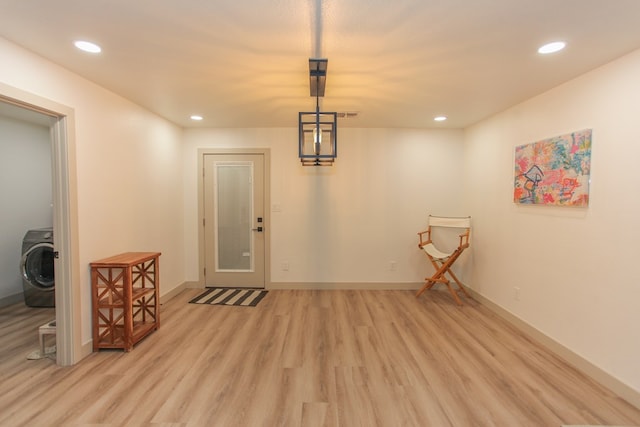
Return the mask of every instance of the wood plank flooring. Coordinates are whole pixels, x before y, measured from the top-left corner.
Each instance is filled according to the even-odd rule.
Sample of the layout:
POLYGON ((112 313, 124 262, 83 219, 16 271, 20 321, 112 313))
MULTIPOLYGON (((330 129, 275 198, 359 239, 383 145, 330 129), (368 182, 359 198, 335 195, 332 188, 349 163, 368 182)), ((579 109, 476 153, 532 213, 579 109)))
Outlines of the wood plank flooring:
POLYGON ((51 312, 12 314, 9 308, 0 309, 0 426, 266 426, 559 426, 565 424, 640 425, 640 411, 561 361, 479 304, 472 301, 460 309, 445 292, 432 291, 417 299, 411 291, 330 291, 272 290, 256 308, 187 304, 200 290, 186 290, 165 304, 161 310, 162 327, 137 345, 130 354, 117 350, 101 350, 72 367, 57 367, 50 359, 27 361, 24 356, 38 347, 37 327, 49 320, 51 312), (29 338, 17 338, 19 328, 32 328, 29 338))

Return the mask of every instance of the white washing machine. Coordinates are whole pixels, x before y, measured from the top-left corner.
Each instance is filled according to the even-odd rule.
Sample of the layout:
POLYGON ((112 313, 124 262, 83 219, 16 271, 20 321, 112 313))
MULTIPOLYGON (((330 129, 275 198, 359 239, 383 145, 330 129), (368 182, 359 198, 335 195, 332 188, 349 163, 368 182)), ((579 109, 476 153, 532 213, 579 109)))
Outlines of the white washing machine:
POLYGON ((53 229, 50 228, 28 230, 23 239, 21 265, 20 264, 22 274, 25 305, 32 307, 55 307, 55 285, 54 262, 55 253, 53 243, 53 229))

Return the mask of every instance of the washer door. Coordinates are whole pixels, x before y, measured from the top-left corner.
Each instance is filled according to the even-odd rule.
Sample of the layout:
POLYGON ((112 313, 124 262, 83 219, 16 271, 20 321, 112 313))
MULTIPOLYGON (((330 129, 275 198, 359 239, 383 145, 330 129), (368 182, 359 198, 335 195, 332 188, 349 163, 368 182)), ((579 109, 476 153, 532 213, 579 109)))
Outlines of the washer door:
POLYGON ((55 288, 54 263, 54 251, 52 243, 38 243, 27 250, 23 255, 21 262, 21 269, 24 279, 37 289, 45 291, 53 291, 55 288))

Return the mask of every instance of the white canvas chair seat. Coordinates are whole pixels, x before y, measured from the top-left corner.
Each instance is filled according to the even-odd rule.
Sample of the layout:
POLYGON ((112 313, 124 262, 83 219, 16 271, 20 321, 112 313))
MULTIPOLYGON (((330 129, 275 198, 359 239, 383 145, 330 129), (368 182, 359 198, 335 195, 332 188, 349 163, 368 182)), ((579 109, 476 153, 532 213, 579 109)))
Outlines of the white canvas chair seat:
POLYGON ((429 243, 429 244, 423 246, 422 249, 430 256, 437 260, 444 260, 450 256, 451 256, 452 252, 448 253, 444 253, 438 250, 433 243, 429 243))
POLYGON ((420 296, 424 291, 430 289, 437 283, 445 284, 458 305, 462 305, 462 302, 446 275, 449 275, 457 284, 459 289, 465 296, 470 297, 463 285, 451 270, 451 267, 465 249, 469 247, 469 239, 471 224, 471 217, 439 217, 430 215, 427 230, 418 233, 419 237, 419 248, 423 250, 429 259, 436 271, 430 278, 425 278, 425 285, 417 292, 416 297, 420 296), (458 247, 451 252, 444 252, 437 248, 432 240, 432 235, 438 227, 460 229, 463 233, 458 235, 459 239, 458 247))

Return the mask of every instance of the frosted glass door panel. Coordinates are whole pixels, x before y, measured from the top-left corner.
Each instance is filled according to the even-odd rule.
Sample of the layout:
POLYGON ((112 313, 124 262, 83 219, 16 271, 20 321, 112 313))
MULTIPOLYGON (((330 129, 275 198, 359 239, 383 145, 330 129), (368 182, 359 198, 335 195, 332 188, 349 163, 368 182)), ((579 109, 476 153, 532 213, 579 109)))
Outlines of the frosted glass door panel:
POLYGON ((265 288, 266 245, 268 220, 265 216, 265 160, 263 154, 249 153, 217 153, 203 155, 203 214, 204 260, 205 264, 203 269, 205 286, 265 288))
POLYGON ((252 271, 252 227, 253 219, 252 164, 225 164, 217 163, 216 168, 216 208, 217 250, 216 271, 252 271))

